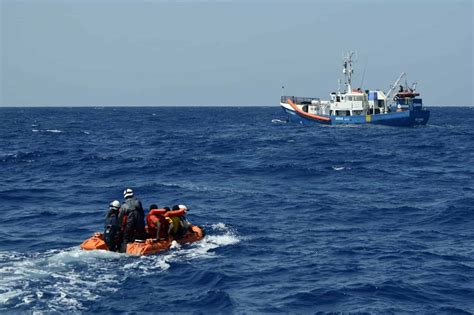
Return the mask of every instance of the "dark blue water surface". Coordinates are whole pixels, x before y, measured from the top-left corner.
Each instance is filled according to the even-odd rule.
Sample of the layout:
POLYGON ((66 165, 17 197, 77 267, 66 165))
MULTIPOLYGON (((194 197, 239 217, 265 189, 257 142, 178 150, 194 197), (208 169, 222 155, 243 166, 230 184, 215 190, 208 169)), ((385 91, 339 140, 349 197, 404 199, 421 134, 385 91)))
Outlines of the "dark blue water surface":
POLYGON ((0 311, 114 312, 229 313, 287 313, 346 312, 389 313, 474 313, 474 108, 432 108, 432 117, 427 127, 399 128, 376 126, 328 127, 284 124, 282 113, 278 107, 166 108, 0 108, 0 311), (191 208, 188 216, 191 221, 206 227, 208 234, 202 242, 175 248, 161 255, 140 257, 98 251, 83 252, 78 245, 94 232, 101 230, 108 202, 120 198, 125 187, 132 187, 147 208, 151 202, 166 207, 180 202, 191 208))

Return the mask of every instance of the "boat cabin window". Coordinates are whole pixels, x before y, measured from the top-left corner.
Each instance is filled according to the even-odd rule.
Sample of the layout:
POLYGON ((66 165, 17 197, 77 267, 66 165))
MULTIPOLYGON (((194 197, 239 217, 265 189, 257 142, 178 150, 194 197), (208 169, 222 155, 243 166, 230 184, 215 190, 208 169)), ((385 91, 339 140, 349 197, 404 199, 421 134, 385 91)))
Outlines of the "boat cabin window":
POLYGON ((340 96, 337 96, 336 98, 336 102, 340 102, 340 96))
POLYGON ((362 95, 360 96, 348 96, 348 100, 351 101, 362 101, 364 100, 364 96, 362 95))
POLYGON ((348 110, 336 110, 335 113, 336 116, 350 116, 350 111, 348 110))

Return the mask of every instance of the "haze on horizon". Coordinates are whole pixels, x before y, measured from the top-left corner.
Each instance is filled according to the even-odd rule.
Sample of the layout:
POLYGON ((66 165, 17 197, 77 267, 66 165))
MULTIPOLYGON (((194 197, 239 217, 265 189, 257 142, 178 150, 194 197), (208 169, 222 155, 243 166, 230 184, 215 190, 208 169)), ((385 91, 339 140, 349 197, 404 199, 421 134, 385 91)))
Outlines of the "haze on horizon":
POLYGON ((425 105, 444 105, 473 106, 473 2, 469 0, 416 0, 378 1, 372 0, 350 1, 273 1, 267 0, 245 1, 192 1, 128 0, 118 1, 0 0, 0 55, 0 106, 23 106, 192 105, 278 105, 280 94, 328 98, 328 94, 337 89, 337 80, 342 78, 342 54, 350 49, 358 52, 358 60, 355 66, 354 85, 366 88, 387 90, 402 72, 407 72, 409 82, 417 82, 425 105))

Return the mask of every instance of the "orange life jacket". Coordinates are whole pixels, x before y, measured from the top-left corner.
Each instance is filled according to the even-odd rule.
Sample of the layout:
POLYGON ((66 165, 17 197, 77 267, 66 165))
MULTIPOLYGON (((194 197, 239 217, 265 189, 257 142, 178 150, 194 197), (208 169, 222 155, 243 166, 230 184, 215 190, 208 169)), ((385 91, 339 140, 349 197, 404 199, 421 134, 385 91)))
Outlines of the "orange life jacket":
POLYGON ((146 217, 147 231, 150 237, 153 238, 167 238, 167 232, 169 227, 169 223, 163 215, 166 211, 165 209, 152 209, 148 214, 146 217), (159 235, 157 235, 157 231, 158 223, 160 223, 160 228, 159 235))

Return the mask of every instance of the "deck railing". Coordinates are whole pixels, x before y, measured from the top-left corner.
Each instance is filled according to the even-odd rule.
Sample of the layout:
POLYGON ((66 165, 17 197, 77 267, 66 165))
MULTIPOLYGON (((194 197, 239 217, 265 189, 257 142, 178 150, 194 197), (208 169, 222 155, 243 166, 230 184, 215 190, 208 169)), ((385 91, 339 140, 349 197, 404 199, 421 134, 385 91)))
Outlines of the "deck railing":
POLYGON ((298 104, 311 104, 311 101, 315 100, 316 101, 320 101, 320 99, 315 97, 305 97, 287 96, 281 96, 281 103, 287 103, 287 100, 290 99, 293 103, 298 104))

